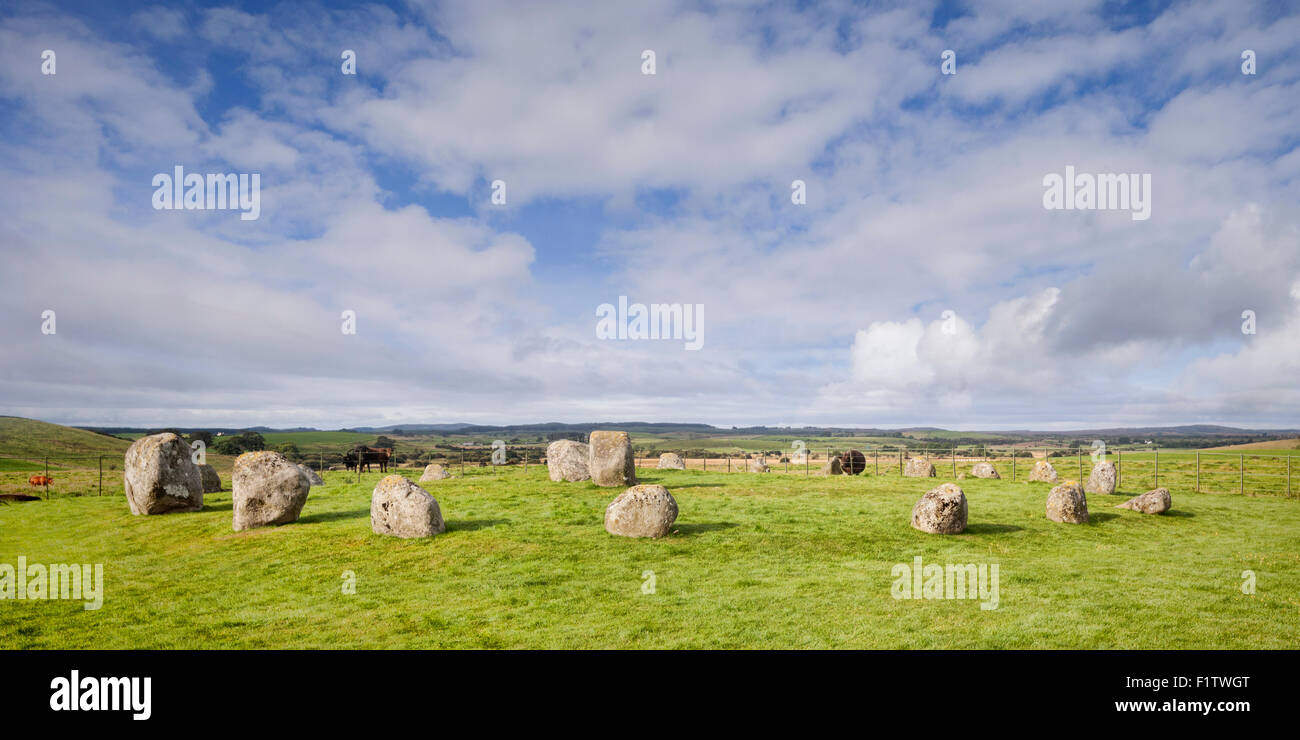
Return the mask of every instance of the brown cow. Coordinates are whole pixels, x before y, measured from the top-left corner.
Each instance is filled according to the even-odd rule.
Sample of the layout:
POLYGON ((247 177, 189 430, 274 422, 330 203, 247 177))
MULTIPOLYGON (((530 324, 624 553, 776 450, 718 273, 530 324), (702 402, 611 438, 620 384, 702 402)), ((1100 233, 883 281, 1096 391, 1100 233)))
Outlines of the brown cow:
POLYGON ((29 477, 29 483, 32 487, 47 486, 53 483, 53 478, 45 475, 33 475, 29 477))

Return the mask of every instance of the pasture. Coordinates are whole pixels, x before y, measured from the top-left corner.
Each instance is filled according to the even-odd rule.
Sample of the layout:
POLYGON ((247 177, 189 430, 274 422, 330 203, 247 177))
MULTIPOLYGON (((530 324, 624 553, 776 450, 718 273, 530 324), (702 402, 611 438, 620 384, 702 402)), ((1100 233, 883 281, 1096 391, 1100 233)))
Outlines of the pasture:
POLYGON ((676 497, 680 511, 673 533, 660 541, 611 537, 602 528, 603 507, 622 490, 548 481, 544 467, 467 468, 465 476, 424 485, 440 502, 448 532, 428 540, 399 540, 370 533, 369 498, 379 474, 325 473, 326 485, 313 488, 298 523, 237 533, 231 530, 231 493, 209 494, 200 513, 133 518, 122 495, 69 497, 0 507, 0 562, 103 563, 103 608, 89 612, 74 600, 5 602, 0 644, 8 648, 840 648, 1293 648, 1300 640, 1300 502, 1283 498, 1195 493, 1175 484, 1171 512, 1153 517, 1112 507, 1146 488, 1121 482, 1122 495, 1089 495, 1090 525, 1053 524, 1043 516, 1048 484, 967 479, 960 482, 970 503, 969 530, 958 536, 928 535, 909 528, 909 513, 922 492, 950 478, 940 464, 938 479, 906 479, 893 476, 829 477, 640 469, 641 482, 664 484, 676 497), (891 597, 892 569, 919 556, 928 564, 997 564, 1000 570, 999 607, 985 611, 973 599, 902 600, 891 597), (1255 573, 1256 593, 1242 593, 1243 571, 1255 573), (355 594, 343 593, 349 574, 355 575, 355 594))

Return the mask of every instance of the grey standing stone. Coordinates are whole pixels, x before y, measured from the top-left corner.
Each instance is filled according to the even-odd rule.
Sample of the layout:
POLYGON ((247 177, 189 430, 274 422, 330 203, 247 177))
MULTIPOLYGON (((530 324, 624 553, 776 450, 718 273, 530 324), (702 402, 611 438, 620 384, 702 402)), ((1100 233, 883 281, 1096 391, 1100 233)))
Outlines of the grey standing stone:
POLYGON ((1167 488, 1161 487, 1147 492, 1118 505, 1116 507, 1154 515, 1163 514, 1171 508, 1172 502, 1170 492, 1167 488))
POLYGON ((968 517, 968 507, 967 500, 961 488, 954 483, 945 483, 925 493, 912 510, 911 526, 921 531, 938 534, 958 534, 966 529, 968 517))
POLYGON ((1085 492, 1075 481, 1068 481, 1053 488, 1049 493, 1046 504, 1046 517, 1054 522, 1066 523, 1083 524, 1089 521, 1085 492))
POLYGON ((191 457, 192 451, 189 445, 173 432, 142 437, 131 444, 125 454, 124 475, 124 487, 130 510, 134 515, 150 515, 202 510, 204 491, 201 472, 191 457))
POLYGON ((936 477, 936 470, 934 465, 925 459, 916 457, 907 459, 904 471, 904 477, 936 477))
POLYGON ((633 485, 637 483, 634 461, 630 438, 627 432, 617 431, 593 431, 590 435, 588 469, 591 479, 596 485, 607 487, 633 485))
POLYGON ((1044 460, 1040 460, 1035 462, 1029 476, 1030 481, 1053 483, 1057 483, 1059 479, 1058 474, 1054 467, 1051 463, 1044 460))
POLYGON ((659 538, 668 534, 678 515, 677 503, 665 487, 658 485, 637 485, 629 488, 611 502, 605 512, 604 525, 607 532, 619 536, 643 538, 659 538))
POLYGON ((1107 461, 1103 461, 1095 464, 1092 469, 1085 488, 1085 493, 1102 494, 1115 494, 1117 478, 1115 463, 1107 461))
POLYGON ((302 470, 279 453, 272 451, 258 451, 243 453, 236 459, 232 476, 233 506, 233 528, 237 531, 292 522, 297 520, 309 494, 310 482, 302 470))
POLYGON ((204 463, 197 466, 199 469, 204 493, 220 492, 223 485, 219 474, 212 465, 204 463))
POLYGON ((313 486, 325 484, 323 480, 315 471, 305 464, 298 464, 297 467, 307 476, 309 484, 313 486))
POLYGON ((420 478, 420 482, 427 482, 447 479, 453 477, 443 467, 441 464, 431 463, 426 466, 420 478))
POLYGON ((372 492, 371 513, 372 531, 378 534, 407 538, 430 537, 445 532, 445 524, 437 501, 417 484, 400 475, 389 475, 382 479, 372 492))
POLYGON ((659 469, 666 469, 685 470, 685 465, 683 458, 679 454, 669 452, 661 454, 657 467, 659 469))
POLYGON ((590 452, 587 444, 570 440, 558 440, 547 446, 546 461, 550 480, 558 481, 576 482, 591 479, 588 464, 590 452))

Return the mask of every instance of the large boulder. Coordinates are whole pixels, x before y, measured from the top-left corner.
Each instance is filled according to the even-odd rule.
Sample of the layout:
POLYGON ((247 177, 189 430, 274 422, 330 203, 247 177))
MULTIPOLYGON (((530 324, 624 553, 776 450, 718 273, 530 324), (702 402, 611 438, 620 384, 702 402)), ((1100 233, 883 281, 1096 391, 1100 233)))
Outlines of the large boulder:
POLYGON ((685 465, 684 460, 679 454, 669 452, 661 454, 657 466, 658 469, 666 469, 685 470, 685 465))
POLYGON ((1085 487, 1085 493, 1102 494, 1115 494, 1117 479, 1116 467, 1113 462, 1103 461, 1094 464, 1085 487))
POLYGON ((599 486, 611 487, 633 485, 637 483, 632 447, 628 433, 620 431, 593 431, 590 435, 588 462, 588 469, 592 482, 599 486))
POLYGON ((935 466, 927 460, 913 457, 907 460, 904 471, 904 477, 936 477, 936 472, 935 466))
POLYGON ((1000 479, 1000 475, 992 463, 986 462, 978 462, 973 467, 971 471, 971 475, 976 478, 987 479, 1000 479))
POLYGON ((124 476, 125 492, 131 512, 136 515, 149 515, 202 510, 204 489, 200 469, 192 460, 190 446, 173 432, 142 437, 131 444, 125 454, 124 476))
POLYGON ((1058 474, 1053 465, 1045 460, 1040 460, 1035 462, 1029 476, 1030 481, 1053 483, 1057 483, 1059 479, 1058 474))
POLYGON ((1172 502, 1170 492, 1167 488, 1161 487, 1147 492, 1118 505, 1116 507, 1140 512, 1146 514, 1163 514, 1171 508, 1172 502))
POLYGON ((421 482, 427 482, 447 479, 453 477, 439 464, 431 463, 426 466, 419 480, 421 482))
POLYGON ((244 452, 236 459, 232 476, 233 506, 233 529, 239 531, 265 526, 284 524, 297 520, 309 494, 310 481, 300 468, 275 451, 244 452))
POLYGON ((371 513, 372 531, 378 534, 395 536, 403 538, 429 537, 445 532, 446 527, 436 500, 418 485, 402 475, 389 475, 382 479, 372 492, 371 513))
POLYGON ((591 479, 588 466, 590 452, 587 444, 570 440, 558 440, 547 446, 546 461, 550 480, 574 482, 591 479))
POLYGON ((211 464, 197 464, 200 474, 203 493, 221 492, 222 488, 222 482, 219 474, 211 464))
POLYGON ((323 480, 315 471, 305 464, 298 464, 297 467, 307 476, 309 484, 313 486, 321 485, 325 484, 323 480))
POLYGON ((968 515, 968 505, 962 489, 954 483, 945 483, 925 493, 914 506, 912 513, 911 526, 921 531, 938 534, 956 534, 966 530, 968 515))
POLYGON ((628 537, 657 538, 668 534, 679 513, 676 502, 665 487, 658 485, 635 485, 624 491, 607 506, 604 519, 605 530, 611 534, 628 537))
POLYGON ((1051 489, 1046 504, 1046 517, 1054 522, 1066 523, 1083 524, 1089 521, 1085 492, 1075 481, 1067 481, 1051 489))
POLYGON ((822 466, 820 473, 824 475, 839 475, 843 474, 842 463, 840 457, 835 456, 830 458, 826 464, 822 466))

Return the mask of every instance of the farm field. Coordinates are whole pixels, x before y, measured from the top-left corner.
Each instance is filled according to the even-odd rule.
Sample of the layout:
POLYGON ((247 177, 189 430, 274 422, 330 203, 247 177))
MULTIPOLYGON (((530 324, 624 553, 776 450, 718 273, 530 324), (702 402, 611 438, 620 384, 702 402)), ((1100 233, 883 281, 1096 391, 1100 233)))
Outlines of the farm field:
POLYGON ((1249 453, 1254 452, 1266 452, 1271 454, 1300 455, 1300 439, 1293 438, 1246 443, 1235 445, 1207 448, 1214 451, 1241 452, 1249 453))
POLYGON ((370 533, 368 498, 380 474, 325 473, 326 485, 313 488, 300 520, 290 525, 233 533, 230 493, 207 494, 202 512, 133 518, 121 495, 74 497, 0 507, 0 562, 103 563, 105 596, 101 610, 88 611, 75 601, 14 601, 0 624, 0 644, 13 648, 390 648, 469 647, 556 648, 1293 648, 1300 640, 1300 502, 1283 498, 1193 493, 1174 485, 1172 511, 1158 517, 1113 508, 1145 487, 1121 483, 1122 495, 1088 497, 1092 524, 1060 525, 1043 517, 1048 484, 967 479, 960 482, 970 502, 969 530, 958 536, 928 535, 909 528, 910 509, 923 492, 945 480, 890 476, 826 477, 640 469, 641 482, 666 484, 681 509, 672 535, 659 541, 612 537, 602 529, 603 508, 620 490, 549 480, 543 467, 467 468, 465 476, 424 485, 440 502, 448 532, 428 540, 400 540, 370 533), (977 600, 900 600, 891 598, 892 568, 920 556, 926 564, 998 564, 1000 572, 998 607, 982 611, 977 600), (1257 593, 1242 594, 1243 570, 1256 574, 1257 593), (343 594, 344 577, 355 573, 356 594, 343 594), (655 593, 642 591, 652 571, 655 593))

